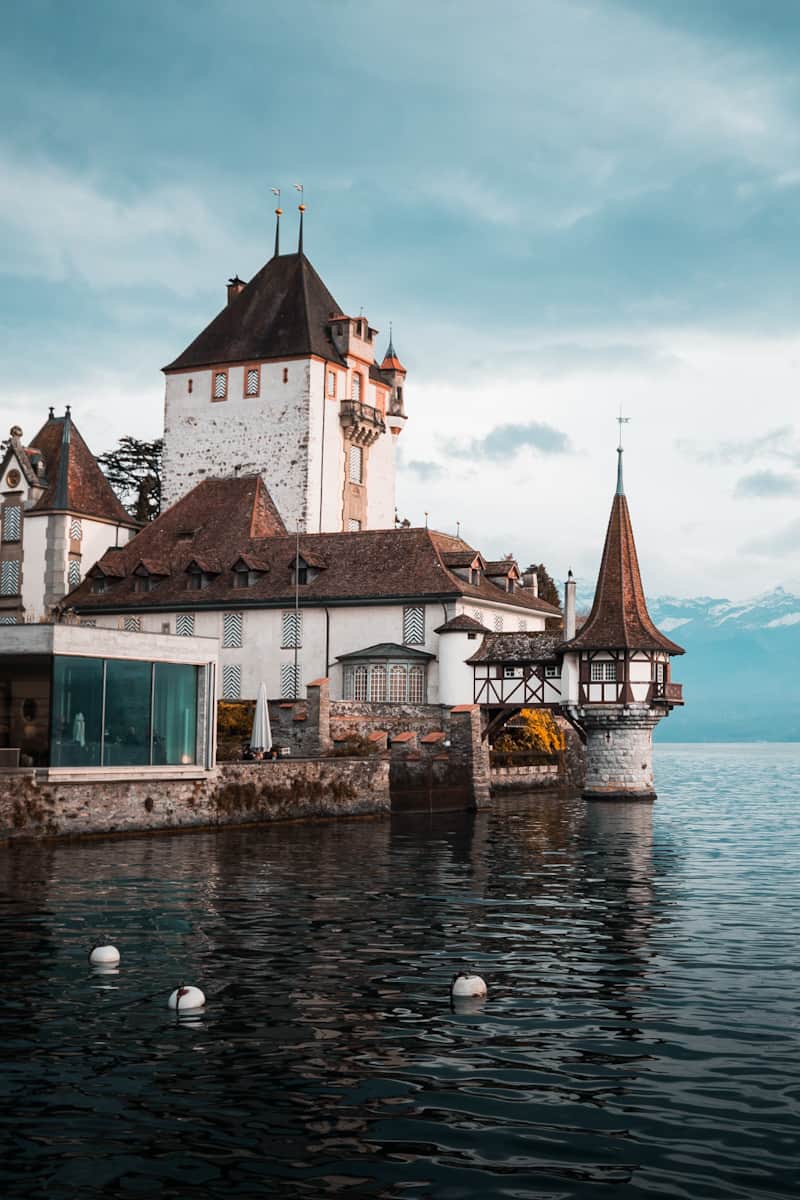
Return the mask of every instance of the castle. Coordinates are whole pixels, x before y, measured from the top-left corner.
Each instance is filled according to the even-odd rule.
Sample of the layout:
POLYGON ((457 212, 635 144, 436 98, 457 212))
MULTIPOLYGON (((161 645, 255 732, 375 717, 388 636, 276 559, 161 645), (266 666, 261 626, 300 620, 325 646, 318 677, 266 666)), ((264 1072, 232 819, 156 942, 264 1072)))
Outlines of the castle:
POLYGON ((0 469, 3 504, 1 619, 17 622, 36 607, 74 613, 83 626, 218 641, 222 699, 253 698, 263 680, 270 696, 294 700, 312 680, 329 679, 332 698, 375 704, 479 705, 488 737, 523 707, 545 707, 566 717, 587 745, 587 796, 653 798, 651 730, 683 697, 670 676, 670 658, 683 651, 655 628, 647 611, 622 476, 622 452, 593 608, 583 627, 576 629, 574 579, 566 584, 564 614, 539 596, 535 573, 522 572, 514 559, 490 560, 463 539, 425 528, 395 527, 395 443, 405 423, 405 371, 390 341, 380 364, 374 355, 377 332, 364 317, 345 314, 302 251, 302 226, 297 253, 273 256, 249 283, 231 278, 225 307, 165 370, 164 512, 136 534, 67 415, 49 421, 28 449, 15 434, 0 469), (74 543, 78 519, 91 532, 94 559, 74 543), (50 535, 26 534, 44 512, 59 523, 50 535), (39 594, 21 588, 23 576, 42 580, 39 594))

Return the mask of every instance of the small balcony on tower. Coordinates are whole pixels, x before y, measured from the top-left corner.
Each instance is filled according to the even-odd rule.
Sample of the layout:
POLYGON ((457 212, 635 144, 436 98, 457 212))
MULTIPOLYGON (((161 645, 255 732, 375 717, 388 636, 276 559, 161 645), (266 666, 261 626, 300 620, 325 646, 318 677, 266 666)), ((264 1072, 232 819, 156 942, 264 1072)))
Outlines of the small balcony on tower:
POLYGON ((342 400, 340 407, 340 420, 349 441, 355 444, 369 446, 386 430, 385 420, 380 410, 355 399, 342 400))

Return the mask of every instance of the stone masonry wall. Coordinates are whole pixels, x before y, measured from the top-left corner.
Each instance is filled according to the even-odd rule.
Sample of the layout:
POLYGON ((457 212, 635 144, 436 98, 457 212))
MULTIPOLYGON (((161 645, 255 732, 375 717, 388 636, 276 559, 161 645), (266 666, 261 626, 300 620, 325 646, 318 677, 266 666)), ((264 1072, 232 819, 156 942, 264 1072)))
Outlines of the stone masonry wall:
POLYGON ((117 782, 100 781, 38 782, 32 773, 0 774, 0 841, 31 837, 162 831, 188 827, 219 826, 287 819, 381 814, 389 811, 389 762, 379 759, 341 759, 223 764, 200 779, 141 778, 117 782))
POLYGON ((586 751, 586 776, 583 792, 586 797, 607 798, 655 799, 655 792, 652 761, 652 733, 662 714, 643 705, 632 705, 621 710, 617 707, 608 710, 584 708, 580 710, 580 719, 587 736, 586 751))

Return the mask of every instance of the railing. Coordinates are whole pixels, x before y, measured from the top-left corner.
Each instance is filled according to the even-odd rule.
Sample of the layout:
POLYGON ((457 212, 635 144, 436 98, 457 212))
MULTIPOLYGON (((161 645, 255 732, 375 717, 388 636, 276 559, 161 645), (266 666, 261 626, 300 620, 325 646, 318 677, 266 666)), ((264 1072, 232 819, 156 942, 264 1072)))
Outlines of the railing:
POLYGON ((682 685, 678 683, 668 682, 660 685, 656 685, 654 700, 667 703, 678 704, 683 704, 682 685))
POLYGON ((341 402, 340 417, 344 424, 355 424, 361 422, 373 425, 382 430, 386 429, 383 416, 378 408, 353 400, 345 400, 341 402))

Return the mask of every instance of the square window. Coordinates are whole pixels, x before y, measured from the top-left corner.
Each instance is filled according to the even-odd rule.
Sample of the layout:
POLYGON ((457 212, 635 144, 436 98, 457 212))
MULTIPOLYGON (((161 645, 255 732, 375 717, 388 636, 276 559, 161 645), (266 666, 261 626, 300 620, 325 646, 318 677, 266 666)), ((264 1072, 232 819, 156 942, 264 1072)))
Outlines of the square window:
POLYGON ((550 664, 545 666, 545 678, 556 678, 560 677, 560 667, 555 664, 550 664))
POLYGON ((243 626, 243 616, 241 612, 227 612, 223 614, 223 637, 222 644, 223 648, 242 648, 243 626))
POLYGON ((237 700, 241 698, 241 666, 237 664, 227 664, 223 666, 222 675, 222 699, 237 700))
POLYGON ((5 542, 16 542, 20 540, 21 530, 21 508, 17 505, 9 505, 4 507, 2 518, 2 540, 5 542))
POLYGON ((615 682, 617 677, 616 670, 616 662, 602 660, 591 662, 591 681, 598 682, 615 682))
POLYGON ((194 636, 195 626, 195 615, 192 613, 181 613, 176 616, 176 636, 194 636))
POLYGON ((0 566, 0 594, 5 595, 15 595, 19 593, 20 570, 19 561, 3 560, 0 566))
POLYGON ((300 695, 301 677, 301 665, 292 663, 283 663, 280 669, 281 699, 295 699, 300 695))
POLYGON ((403 643, 407 645, 423 645, 425 640, 424 606, 406 606, 403 611, 403 643))
POLYGON ((212 399, 216 401, 227 399, 227 389, 228 377, 226 369, 225 371, 215 371, 213 374, 212 399))
POLYGON ((282 648, 298 648, 302 646, 302 610, 285 610, 282 615, 282 648))
POLYGON ((248 367, 245 372, 245 396, 258 396, 260 392, 260 367, 248 367))

